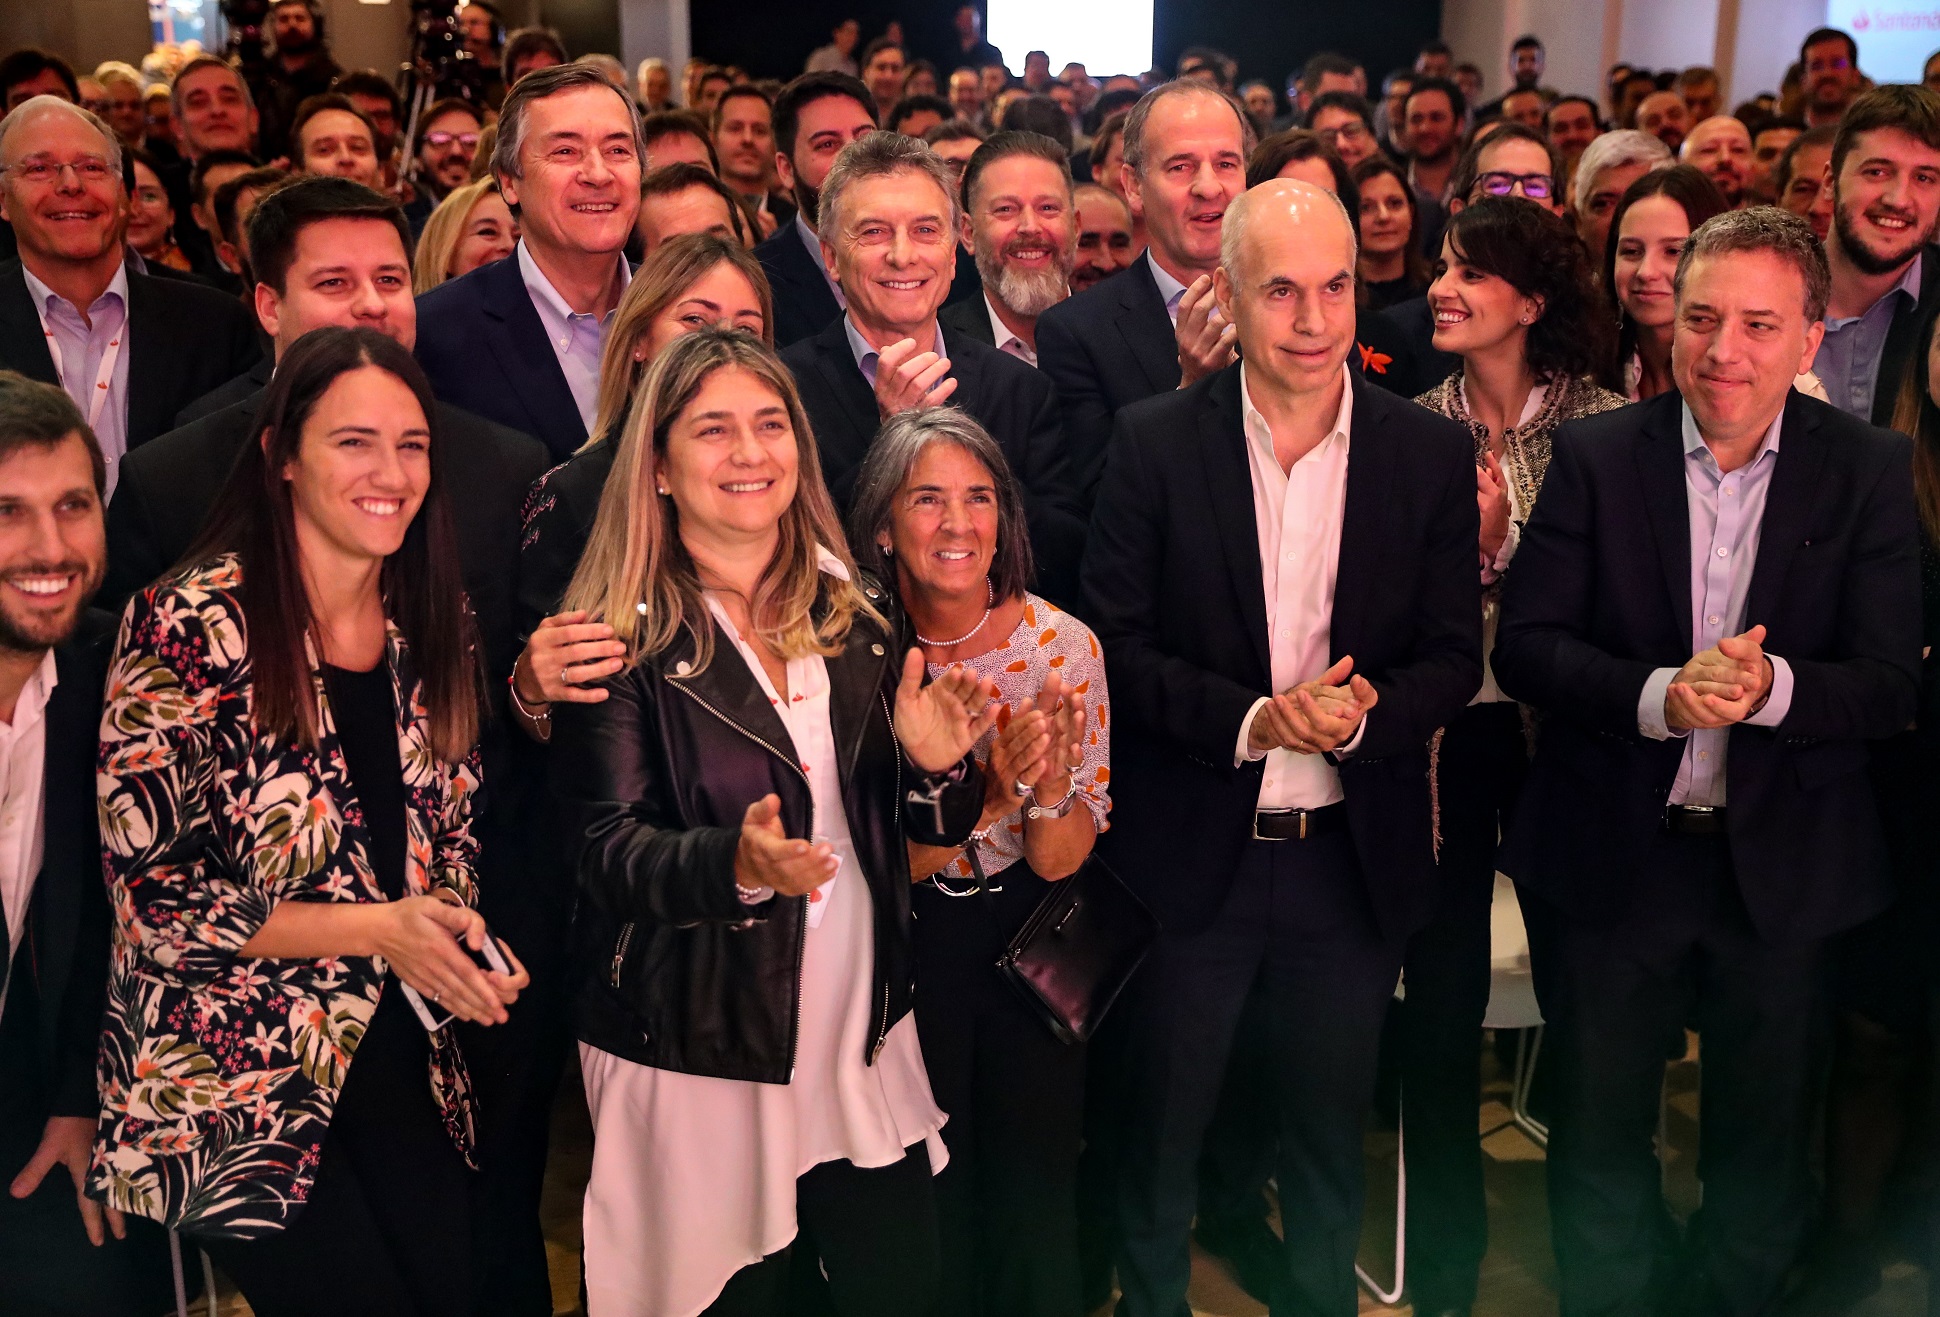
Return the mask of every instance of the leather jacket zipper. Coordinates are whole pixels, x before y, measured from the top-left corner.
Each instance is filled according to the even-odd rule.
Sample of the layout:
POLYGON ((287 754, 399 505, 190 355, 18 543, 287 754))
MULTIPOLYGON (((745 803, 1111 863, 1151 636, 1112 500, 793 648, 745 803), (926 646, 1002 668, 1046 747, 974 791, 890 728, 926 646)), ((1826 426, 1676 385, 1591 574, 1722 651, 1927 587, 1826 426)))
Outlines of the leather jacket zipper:
MULTIPOLYGON (((669 684, 689 697, 726 725, 763 748, 787 765, 800 776, 810 791, 811 807, 811 837, 814 832, 814 808, 812 783, 802 765, 759 736, 727 716, 701 696, 674 678, 668 678, 669 684)), ((796 898, 801 906, 794 960, 794 1018, 788 1047, 790 1082, 794 1077, 798 1043, 801 1030, 801 978, 805 955, 808 899, 806 895, 796 898)))
MULTIPOLYGON (((898 737, 895 730, 892 710, 886 696, 878 689, 879 702, 884 711, 895 750, 895 793, 893 797, 899 814, 902 806, 902 793, 900 768, 903 755, 898 737)), ((871 1065, 878 1059, 884 1047, 889 1024, 890 1000, 890 987, 886 972, 883 972, 882 1006, 875 1040, 871 1050, 871 1065)))
POLYGON ((636 925, 630 921, 623 926, 616 942, 616 946, 611 965, 611 984, 614 989, 619 989, 624 958, 629 946, 636 925))

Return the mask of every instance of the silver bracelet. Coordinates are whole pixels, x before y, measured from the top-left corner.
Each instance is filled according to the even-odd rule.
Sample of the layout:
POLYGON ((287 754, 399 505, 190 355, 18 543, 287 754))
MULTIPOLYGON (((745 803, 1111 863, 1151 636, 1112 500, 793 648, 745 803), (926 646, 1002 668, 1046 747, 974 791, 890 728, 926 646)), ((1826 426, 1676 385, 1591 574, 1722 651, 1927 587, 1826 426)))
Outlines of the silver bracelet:
POLYGON ((1079 790, 1074 772, 1069 777, 1069 785, 1066 793, 1056 804, 1048 806, 1038 804, 1034 789, 1031 793, 1031 803, 1026 812, 1027 819, 1064 818, 1071 812, 1079 790))
POLYGON ((516 665, 514 671, 508 679, 508 686, 511 702, 515 711, 549 733, 552 713, 550 702, 542 701, 543 709, 535 712, 524 700, 516 684, 516 665))

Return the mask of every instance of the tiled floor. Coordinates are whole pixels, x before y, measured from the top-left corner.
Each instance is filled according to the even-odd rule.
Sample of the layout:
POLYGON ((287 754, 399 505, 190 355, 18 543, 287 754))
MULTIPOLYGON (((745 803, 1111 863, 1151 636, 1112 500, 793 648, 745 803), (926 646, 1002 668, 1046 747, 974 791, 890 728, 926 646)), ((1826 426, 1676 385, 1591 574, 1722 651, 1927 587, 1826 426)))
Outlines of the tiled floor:
MULTIPOLYGON (((1557 1309, 1545 1203, 1543 1151, 1508 1121, 1506 1080, 1494 1073, 1492 1054, 1477 1133, 1483 1140, 1490 1219, 1490 1250, 1484 1261, 1476 1317, 1555 1317, 1557 1309)), ((580 1197, 590 1165, 590 1132, 575 1080, 557 1108, 543 1215, 551 1261, 556 1315, 577 1314, 580 1197)), ((1680 1216, 1696 1204, 1696 1065, 1689 1059, 1671 1068, 1667 1089, 1665 1132, 1667 1137, 1666 1190, 1680 1216)), ((1362 1265, 1383 1282, 1392 1274, 1396 1143, 1392 1131, 1374 1130, 1368 1136, 1368 1210, 1362 1250, 1362 1265)), ((1243 1293, 1218 1261, 1196 1253, 1191 1299, 1196 1317, 1265 1317, 1266 1308, 1243 1293)), ((1920 1317, 1925 1311, 1926 1277, 1920 1268, 1904 1262, 1889 1266, 1882 1290, 1848 1317, 1920 1317)), ((227 1294, 223 1317, 247 1317, 247 1305, 227 1294)), ((1382 1307, 1363 1292, 1362 1313, 1408 1312, 1382 1307)))

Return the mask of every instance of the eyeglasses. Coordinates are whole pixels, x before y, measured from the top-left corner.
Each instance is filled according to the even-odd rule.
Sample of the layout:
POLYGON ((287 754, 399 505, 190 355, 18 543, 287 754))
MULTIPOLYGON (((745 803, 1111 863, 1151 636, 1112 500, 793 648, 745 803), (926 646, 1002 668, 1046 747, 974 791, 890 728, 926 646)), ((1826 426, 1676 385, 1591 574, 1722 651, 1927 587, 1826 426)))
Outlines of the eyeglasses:
POLYGON ((88 158, 73 162, 59 163, 43 160, 35 160, 9 166, 7 172, 32 185, 43 186, 55 183, 66 170, 73 170, 78 181, 85 185, 99 185, 116 176, 104 161, 97 158, 88 158))
POLYGON ((434 149, 443 150, 455 143, 469 151, 475 149, 480 139, 480 133, 470 133, 456 134, 444 131, 435 131, 425 134, 423 142, 434 149))
POLYGON ((1359 142, 1371 136, 1364 124, 1356 120, 1335 128, 1320 130, 1318 134, 1329 146, 1336 146, 1338 141, 1359 142))
POLYGON ((1518 193, 1526 199, 1545 201, 1551 198, 1555 190, 1554 179, 1549 174, 1513 174, 1496 170, 1478 175, 1472 192, 1495 197, 1505 197, 1518 193))

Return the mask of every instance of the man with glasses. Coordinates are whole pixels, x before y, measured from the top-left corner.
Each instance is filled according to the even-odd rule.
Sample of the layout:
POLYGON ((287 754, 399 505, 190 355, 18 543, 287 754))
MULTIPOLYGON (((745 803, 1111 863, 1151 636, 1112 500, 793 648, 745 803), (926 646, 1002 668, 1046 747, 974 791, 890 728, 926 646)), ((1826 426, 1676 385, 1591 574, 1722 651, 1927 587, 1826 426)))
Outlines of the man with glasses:
POLYGON ((1362 162, 1374 155, 1379 148, 1371 108, 1362 96, 1349 91, 1327 91, 1315 97, 1307 112, 1304 126, 1318 135, 1331 147, 1350 171, 1362 162))
POLYGON ((38 95, 0 121, 0 217, 13 227, 19 258, 0 265, 0 367, 64 389, 80 408, 105 454, 107 488, 112 489, 121 455, 170 428, 179 409, 253 365, 260 354, 252 318, 234 298, 180 279, 159 279, 130 270, 124 265, 122 146, 102 119, 60 98, 38 95))
POLYGON ((470 181, 472 164, 481 132, 479 112, 467 102, 457 98, 446 98, 433 103, 422 118, 416 150, 416 163, 411 182, 417 196, 404 208, 415 235, 421 232, 425 221, 447 194, 470 181))
POLYGON ((1821 28, 1809 33, 1801 44, 1800 59, 1806 95, 1805 119, 1808 126, 1836 125, 1863 87, 1863 77, 1859 70, 1856 41, 1848 34, 1835 28, 1821 28))

